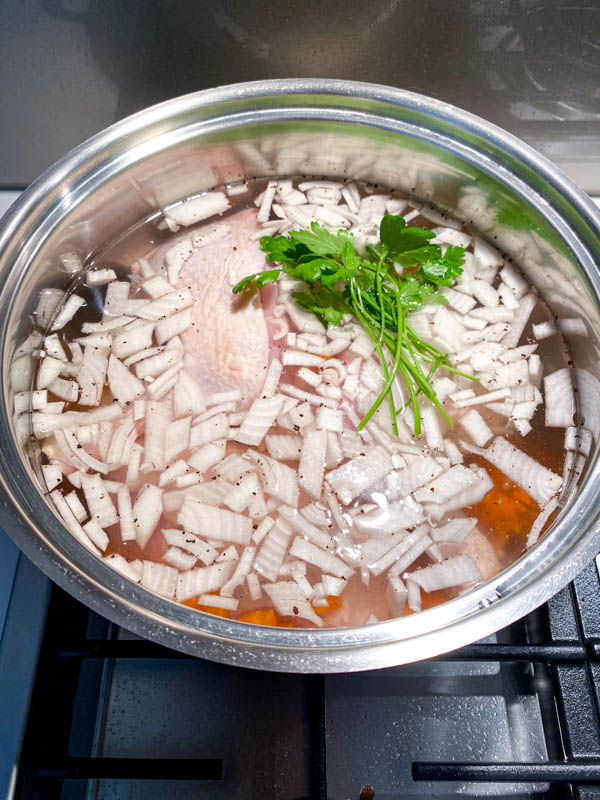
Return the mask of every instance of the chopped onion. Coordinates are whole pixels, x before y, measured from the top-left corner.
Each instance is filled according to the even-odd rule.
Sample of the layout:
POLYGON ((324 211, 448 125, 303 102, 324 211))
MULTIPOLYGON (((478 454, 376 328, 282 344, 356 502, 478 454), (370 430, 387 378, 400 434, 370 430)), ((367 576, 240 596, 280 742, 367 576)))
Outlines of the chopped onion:
POLYGON ((135 367, 135 371, 138 378, 143 379, 150 377, 154 378, 174 366, 178 366, 181 360, 181 356, 180 352, 173 350, 165 350, 157 354, 136 363, 135 367))
POLYGON ((99 556, 102 552, 92 542, 80 524, 71 510, 65 499, 59 490, 55 489, 50 495, 58 512, 64 521, 65 525, 76 538, 83 544, 99 556))
POLYGON ((295 581, 282 581, 277 583, 268 584, 264 586, 265 591, 269 596, 277 611, 284 616, 296 616, 300 618, 306 619, 321 627, 323 626, 323 620, 315 613, 307 599, 300 588, 295 581))
POLYGON ((112 341, 112 350, 115 356, 121 359, 125 359, 137 353, 152 347, 152 339, 155 323, 153 322, 148 322, 132 328, 128 328, 119 333, 115 334, 112 341))
POLYGON ((545 413, 545 425, 551 427, 567 427, 573 425, 573 417, 576 409, 573 388, 572 374, 568 368, 562 368, 544 377, 545 413))
POLYGON ((422 526, 412 533, 420 533, 419 538, 391 565, 389 572, 389 576, 397 576, 404 572, 415 561, 424 553, 433 546, 432 540, 425 532, 428 526, 422 526))
POLYGON ((133 509, 134 522, 137 542, 142 549, 145 548, 156 527, 161 516, 163 508, 162 503, 162 490, 158 487, 151 484, 146 484, 137 497, 133 509))
POLYGON ((336 433, 329 431, 327 433, 326 464, 326 469, 332 469, 338 466, 343 461, 344 456, 339 437, 336 433))
POLYGON ((171 247, 165 252, 165 260, 167 267, 168 282, 173 286, 177 283, 180 271, 185 263, 192 254, 193 250, 191 238, 187 238, 180 239, 171 247))
POLYGON ((258 576, 254 573, 250 573, 246 579, 251 600, 256 601, 260 599, 262 595, 262 591, 259 580, 258 576))
POLYGON ((191 417, 187 417, 176 420, 168 425, 165 432, 165 454, 164 463, 169 464, 182 452, 188 449, 190 439, 191 417))
POLYGON ((83 525, 83 529, 91 541, 103 552, 105 551, 109 543, 109 537, 96 520, 91 520, 83 525))
POLYGON ((143 560, 143 571, 140 584, 149 590, 171 599, 175 593, 178 582, 178 571, 172 567, 167 566, 159 563, 143 560))
POLYGON ((229 431, 229 423, 226 414, 221 413, 196 425, 191 429, 189 446, 192 450, 208 443, 227 438, 229 431))
POLYGON ((267 516, 262 521, 254 532, 252 536, 252 541, 257 545, 259 545, 276 522, 272 518, 267 516))
POLYGON ((253 470, 253 466, 250 461, 237 453, 233 453, 215 467, 215 474, 231 483, 235 483, 241 480, 242 476, 253 470))
POLYGON ((322 383, 323 379, 322 375, 312 370, 307 367, 301 367, 297 372, 297 377, 309 385, 313 388, 318 387, 322 383))
POLYGON ((156 299, 170 292, 174 291, 175 287, 164 278, 164 277, 152 274, 153 275, 141 284, 141 287, 146 294, 152 299, 156 299))
POLYGON ((463 542, 475 527, 477 523, 476 518, 457 518, 451 520, 443 526, 432 528, 430 535, 433 542, 454 542, 458 543, 463 542))
POLYGON ((71 295, 60 309, 50 329, 53 332, 60 330, 72 319, 80 308, 86 305, 86 302, 80 297, 76 295, 71 295))
POLYGON ((209 538, 246 545, 250 540, 252 532, 252 519, 227 510, 214 507, 190 498, 186 498, 177 517, 178 523, 184 527, 186 531, 209 538))
POLYGON ((533 294, 526 294, 519 302, 519 307, 515 311, 515 315, 507 333, 502 337, 502 343, 508 347, 513 347, 517 345, 526 326, 530 316, 537 302, 537 296, 533 294))
POLYGON ((526 547, 529 548, 533 546, 537 541, 541 533, 547 522, 557 508, 559 503, 558 497, 553 497, 546 505, 536 518, 530 530, 527 538, 526 547))
POLYGON ((109 352, 107 348, 100 348, 86 347, 81 365, 77 374, 77 380, 81 388, 81 392, 79 402, 82 405, 96 406, 100 404, 107 373, 108 361, 109 352))
POLYGON ((211 442, 204 445, 194 452, 194 454, 188 459, 188 463, 191 468, 202 474, 220 462, 224 457, 226 450, 226 443, 224 439, 211 442))
POLYGON ((478 479, 472 470, 468 469, 460 464, 457 464, 446 472, 433 480, 421 489, 417 489, 414 494, 416 500, 421 503, 444 503, 456 494, 472 485, 478 479))
POLYGON ((103 558, 103 561, 113 568, 116 571, 125 577, 135 582, 140 582, 141 577, 126 559, 121 555, 117 553, 113 553, 103 558))
POLYGON ((109 527, 118 523, 119 520, 117 512, 101 477, 99 474, 90 475, 81 474, 81 485, 85 498, 91 519, 95 521, 103 528, 109 527))
POLYGON ((243 550, 239 561, 232 576, 227 583, 222 586, 220 594, 224 597, 232 597, 233 593, 238 586, 242 585, 252 566, 257 548, 253 546, 247 546, 243 550))
POLYGON ((445 440, 444 444, 444 448, 447 455, 452 465, 458 464, 462 464, 464 460, 462 454, 458 448, 453 442, 449 440, 445 440))
POLYGON ((354 571, 340 559, 332 554, 323 550, 310 542, 303 539, 297 536, 294 540, 290 549, 290 555, 315 566, 326 572, 341 578, 349 579, 354 571))
POLYGON ((44 464, 41 468, 45 484, 48 492, 52 492, 62 482, 63 478, 62 472, 59 465, 51 464, 44 464))
POLYGON ((270 363, 265 378, 261 395, 264 398, 270 398, 275 394, 283 368, 281 363, 278 359, 273 358, 270 363))
POLYGON ((129 489, 125 486, 120 486, 117 491, 118 515, 119 517, 121 537, 122 541, 131 541, 136 539, 136 532, 134 523, 133 508, 129 489))
POLYGON ((132 485, 136 484, 139 478, 140 465, 144 450, 140 445, 135 444, 133 447, 127 469, 126 480, 127 485, 132 485))
POLYGON ((245 444, 257 446, 261 443, 265 435, 274 422, 282 407, 284 398, 280 395, 269 398, 257 398, 252 404, 236 436, 236 440, 245 444))
POLYGON ((303 442, 302 438, 298 436, 272 434, 265 437, 265 442, 269 455, 274 459, 286 461, 299 461, 303 442))
MULTIPOLYGON (((37 325, 43 330, 47 328, 54 314, 63 301, 65 294, 61 289, 54 288, 40 290, 38 303, 34 313, 37 325)), ((35 346, 39 345, 41 338, 41 334, 38 334, 39 338, 35 346)), ((28 353, 35 349, 32 346, 31 350, 27 350, 28 353)), ((28 340, 33 341, 30 336, 28 340)), ((26 344, 24 343, 19 350, 26 344)))
POLYGON ((393 498, 402 498, 434 479, 442 472, 441 466, 432 458, 428 456, 413 456, 406 454, 407 467, 403 469, 391 471, 386 478, 386 484, 387 494, 393 498))
POLYGON ((63 365, 62 361, 49 356, 48 356, 42 360, 37 375, 37 389, 40 390, 47 389, 58 377, 62 369, 63 365))
POLYGON ((493 433, 479 412, 473 408, 459 419, 459 424, 463 426, 475 444, 480 447, 484 447, 489 441, 493 437, 493 433))
POLYGON ((280 518, 274 524, 266 535, 256 557, 256 570, 269 581, 275 581, 279 574, 292 534, 292 529, 284 520, 280 518))
POLYGON ((296 428, 301 430, 305 428, 309 428, 314 425, 315 419, 312 409, 309 403, 302 403, 302 404, 295 406, 289 410, 288 414, 291 421, 296 428))
POLYGON ((181 311, 193 304, 193 296, 188 288, 175 290, 156 299, 148 303, 144 303, 143 307, 137 310, 136 315, 143 319, 154 321, 156 322, 181 311))
POLYGON ((420 586, 411 580, 407 580, 407 600, 409 608, 414 612, 419 612, 422 610, 421 593, 420 586))
POLYGON ((487 450, 486 458, 526 492, 542 507, 560 490, 562 483, 562 478, 541 465, 532 458, 501 437, 496 437, 487 450))
POLYGON ((165 404, 155 401, 151 401, 146 404, 145 429, 145 442, 143 471, 163 470, 166 466, 165 459, 165 439, 166 431, 171 421, 171 415, 169 407, 165 404))
POLYGON ((298 513, 296 509, 283 505, 278 508, 280 517, 284 519, 291 527, 294 531, 302 536, 306 539, 324 550, 334 551, 336 546, 335 540, 331 535, 320 530, 314 525, 304 516, 298 513))
MULTIPOLYGON (((201 248, 227 237, 231 230, 230 226, 226 224, 210 224, 195 230, 192 234, 192 243, 195 248, 201 248)), ((242 185, 242 190, 247 192, 247 187, 242 185)), ((231 195, 234 193, 231 189, 227 194, 231 195)))
POLYGON ((439 424, 437 411, 432 405, 426 405, 421 410, 421 416, 422 424, 428 447, 432 450, 443 450, 443 438, 439 424))
POLYGON ((424 591, 429 592, 470 583, 481 579, 481 573, 477 565, 469 555, 464 554, 447 559, 439 564, 434 564, 406 575, 405 577, 421 587, 424 591))
POLYGON ((176 598, 179 602, 183 602, 195 596, 204 594, 219 589, 228 581, 235 567, 236 562, 233 559, 219 563, 214 563, 210 566, 193 569, 179 574, 177 579, 176 594, 176 598))
POLYGON ((181 571, 185 571, 190 569, 195 566, 197 559, 196 557, 175 546, 172 546, 163 554, 162 558, 166 563, 181 571))
POLYGON ((555 324, 551 321, 545 321, 538 324, 532 324, 532 331, 534 336, 538 341, 551 336, 555 334, 557 331, 555 324))
POLYGON ((308 432, 305 437, 298 469, 298 481, 307 493, 318 499, 321 494, 326 457, 327 437, 326 431, 319 430, 308 432))
POLYGON ((404 527, 410 528, 422 522, 424 518, 422 506, 416 502, 410 495, 400 500, 397 500, 381 508, 355 517, 355 525, 361 533, 378 537, 397 532, 404 527))
POLYGON ((165 540, 170 546, 179 548, 188 552, 201 561, 206 566, 211 565, 218 556, 218 550, 211 544, 189 533, 175 529, 164 529, 161 531, 165 540))
POLYGON ((474 297, 480 302, 482 306, 489 307, 493 307, 498 305, 499 301, 498 292, 486 281, 477 279, 473 281, 472 288, 474 297))
POLYGON ((79 391, 78 385, 75 381, 71 381, 60 378, 55 378, 49 386, 49 390, 58 397, 68 402, 77 402, 79 391))
POLYGON ((156 323, 156 338, 159 345, 162 344, 186 331, 191 326, 191 307, 164 319, 159 319, 156 323))
POLYGON ((327 480, 343 504, 349 503, 387 475, 393 469, 389 454, 380 446, 375 446, 363 455, 359 455, 328 474, 327 480))
POLYGON ((174 225, 174 229, 177 230, 177 226, 189 226, 218 214, 221 214, 231 206, 231 202, 222 191, 210 191, 201 195, 182 202, 163 211, 166 220, 174 225))
POLYGON ((229 597, 225 597, 208 594, 203 594, 198 597, 198 605, 223 609, 233 611, 237 609, 239 600, 229 597))
POLYGON ((517 269, 512 264, 506 264, 500 272, 500 277, 503 283, 509 287, 517 299, 520 299, 524 296, 528 289, 528 284, 519 273, 517 269))
POLYGON ((256 473, 252 472, 247 472, 234 487, 223 499, 223 503, 233 511, 239 513, 247 509, 253 498, 261 491, 256 473))
POLYGON ((86 510, 75 491, 74 491, 64 496, 67 504, 73 513, 78 522, 81 523, 87 519, 88 515, 86 510))
POLYGON ((392 616, 399 617, 404 614, 407 596, 407 589, 401 578, 397 576, 392 576, 389 580, 386 592, 386 599, 392 616))
POLYGON ((488 404, 511 396, 511 390, 507 387, 503 387, 503 388, 457 401, 455 401, 456 408, 464 408, 476 405, 488 404))
POLYGON ((479 468, 472 470, 475 479, 473 483, 460 490, 451 498, 442 503, 429 502, 425 506, 426 513, 432 520, 440 520, 445 513, 466 507, 480 502, 493 487, 494 485, 492 480, 484 469, 479 468))
POLYGON ((339 404, 337 400, 302 390, 295 386, 294 385, 285 383, 286 384, 280 384, 279 389, 282 393, 302 401, 305 401, 314 405, 321 406, 326 406, 330 408, 337 408, 339 404))
POLYGON ((110 391, 120 404, 124 405, 133 401, 141 397, 145 392, 145 388, 142 382, 131 373, 123 364, 120 360, 113 355, 111 355, 108 362, 108 367, 107 374, 110 391))
POLYGON ((191 415, 195 416, 205 411, 206 405, 203 393, 200 387, 194 379, 186 371, 180 371, 174 388, 173 401, 174 416, 179 417, 191 415))
POLYGON ((295 470, 267 456, 248 451, 246 455, 257 463, 259 473, 265 493, 279 499, 287 505, 297 508, 299 497, 297 474, 295 470))

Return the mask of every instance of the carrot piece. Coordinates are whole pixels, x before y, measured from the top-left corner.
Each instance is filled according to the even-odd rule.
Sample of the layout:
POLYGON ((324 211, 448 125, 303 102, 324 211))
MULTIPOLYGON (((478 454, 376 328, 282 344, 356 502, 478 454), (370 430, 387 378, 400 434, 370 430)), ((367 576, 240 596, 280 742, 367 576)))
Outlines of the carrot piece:
POLYGON ((523 541, 540 511, 537 504, 526 492, 510 480, 493 465, 485 464, 485 467, 494 483, 494 487, 473 509, 474 513, 478 518, 480 526, 487 528, 489 536, 496 546, 502 549, 514 541, 513 548, 518 542, 522 546, 523 541))
POLYGON ((342 605, 341 599, 337 596, 330 595, 326 597, 328 605, 326 606, 313 606, 313 609, 317 615, 322 615, 327 613, 331 611, 339 609, 342 605))
POLYGON ((237 621, 247 622, 254 624, 272 626, 277 626, 278 620, 276 613, 273 609, 259 609, 253 611, 247 612, 238 617, 237 621))

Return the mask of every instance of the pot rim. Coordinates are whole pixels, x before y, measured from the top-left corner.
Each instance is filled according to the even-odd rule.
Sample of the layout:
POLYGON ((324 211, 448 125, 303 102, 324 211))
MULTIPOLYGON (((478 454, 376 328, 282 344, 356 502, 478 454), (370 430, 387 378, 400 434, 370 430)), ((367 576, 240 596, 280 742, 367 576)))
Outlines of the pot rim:
MULTIPOLYGON (((173 648, 226 663, 279 671, 320 672, 356 671, 405 663, 442 654, 487 636, 539 606, 573 579, 600 549, 600 527, 597 518, 594 486, 600 473, 598 458, 593 459, 575 501, 566 507, 548 533, 527 554, 482 586, 419 615, 353 628, 317 629, 281 629, 250 625, 198 612, 156 595, 124 579, 75 540, 44 501, 25 470, 12 435, 6 407, 6 363, 2 365, 4 413, 0 415, 0 482, 10 509, 4 520, 6 530, 30 559, 63 588, 95 610, 129 630, 173 648), (36 519, 28 519, 34 509, 36 519)), ((113 145, 131 140, 135 146, 144 144, 143 132, 165 120, 214 106, 220 123, 228 116, 218 116, 219 104, 261 97, 309 96, 284 110, 308 113, 311 96, 336 96, 379 104, 376 110, 321 108, 318 118, 340 118, 351 122, 365 115, 388 129, 399 129, 403 110, 417 111, 472 134, 489 146, 488 152, 470 151, 489 162, 489 167, 515 190, 533 195, 530 187, 494 158, 504 153, 538 175, 574 210, 596 237, 600 239, 600 214, 590 199, 561 171, 525 143, 496 126, 444 102, 399 89, 361 82, 321 79, 284 79, 235 84, 181 96, 141 111, 103 130, 65 155, 37 179, 13 205, 0 224, 0 278, 8 278, 12 264, 3 262, 6 248, 46 196, 113 145)), ((545 215, 576 255, 599 305, 600 283, 592 254, 545 198, 537 196, 545 215)), ((8 313, 0 322, 0 348, 6 353, 8 313)), ((0 306, 14 286, 7 279, 0 295, 0 306)), ((273 105, 274 118, 283 118, 283 106, 273 105)), ((460 152, 459 140, 450 142, 456 152, 460 152)), ((434 132, 432 140, 439 143, 441 135, 434 132)))

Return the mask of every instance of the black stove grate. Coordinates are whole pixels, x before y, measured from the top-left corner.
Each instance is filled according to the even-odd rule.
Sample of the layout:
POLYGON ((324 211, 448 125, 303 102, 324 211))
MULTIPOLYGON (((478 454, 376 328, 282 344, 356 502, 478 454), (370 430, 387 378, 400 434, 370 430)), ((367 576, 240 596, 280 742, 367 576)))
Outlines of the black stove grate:
MULTIPOLYGON (((225 757, 180 757, 172 751, 163 758, 115 757, 102 755, 102 710, 113 669, 123 660, 189 662, 191 658, 143 639, 119 638, 119 631, 58 588, 53 588, 16 781, 15 800, 81 800, 99 797, 95 789, 101 781, 192 781, 213 787, 206 796, 222 796, 223 777, 238 768, 225 757)), ((531 675, 539 703, 546 742, 548 761, 471 763, 412 760, 413 781, 444 782, 545 784, 548 790, 528 796, 546 800, 600 800, 600 582, 596 563, 591 563, 573 583, 536 612, 497 635, 497 642, 476 643, 437 660, 445 662, 517 662, 531 675)), ((292 689, 301 709, 292 720, 281 707, 266 728, 248 736, 241 708, 239 736, 247 736, 251 762, 259 777, 252 790, 256 797, 328 800, 327 777, 327 711, 327 677, 256 673, 241 669, 214 665, 215 670, 264 699, 275 704, 292 689), (260 763, 265 737, 267 748, 281 746, 284 752, 274 756, 272 775, 268 763, 260 763), (301 754, 295 737, 272 729, 281 723, 282 729, 301 726, 305 746, 301 754), (308 767, 293 785, 286 785, 284 776, 292 770, 302 771, 302 759, 308 767)), ((356 799, 370 800, 386 789, 365 785, 356 799)), ((179 795, 163 793, 166 800, 179 795)))

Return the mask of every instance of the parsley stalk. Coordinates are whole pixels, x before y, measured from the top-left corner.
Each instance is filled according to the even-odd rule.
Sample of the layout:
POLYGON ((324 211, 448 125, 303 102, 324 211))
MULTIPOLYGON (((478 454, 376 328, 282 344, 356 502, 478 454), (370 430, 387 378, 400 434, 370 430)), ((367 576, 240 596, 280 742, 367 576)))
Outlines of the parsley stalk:
POLYGON ((393 432, 398 435, 397 411, 393 391, 394 383, 400 374, 406 386, 414 416, 415 435, 421 434, 419 395, 423 394, 452 427, 452 422, 439 400, 430 382, 439 368, 475 380, 473 376, 453 368, 448 362, 448 357, 433 345, 424 341, 408 324, 407 313, 419 309, 423 304, 447 303, 439 287, 450 286, 463 270, 464 248, 449 246, 443 254, 440 246, 429 241, 434 235, 431 230, 407 225, 401 216, 385 215, 381 222, 378 246, 368 246, 363 256, 356 251, 352 235, 343 229, 333 234, 314 222, 309 230, 290 231, 289 236, 263 236, 260 241, 261 248, 276 268, 247 276, 232 289, 235 294, 253 285, 260 289, 268 283, 276 281, 282 272, 304 283, 305 289, 292 293, 296 303, 318 316, 325 325, 340 324, 349 313, 357 320, 373 344, 380 362, 384 383, 375 401, 358 426, 358 432, 366 426, 387 397, 393 432))

